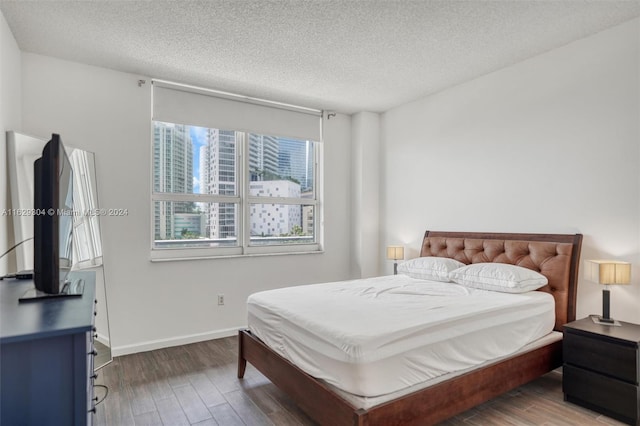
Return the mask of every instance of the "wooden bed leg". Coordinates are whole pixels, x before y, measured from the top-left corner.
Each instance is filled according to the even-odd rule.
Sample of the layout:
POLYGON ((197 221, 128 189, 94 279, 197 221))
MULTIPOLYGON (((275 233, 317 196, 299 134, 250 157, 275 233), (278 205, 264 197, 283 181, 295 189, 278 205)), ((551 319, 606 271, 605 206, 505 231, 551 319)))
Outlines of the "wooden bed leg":
POLYGON ((237 376, 239 379, 243 379, 246 369, 247 361, 244 357, 243 346, 243 338, 244 340, 243 334, 241 329, 238 335, 238 365, 237 376))
POLYGON ((367 415, 367 411, 364 409, 358 409, 354 411, 353 424, 356 426, 366 426, 368 423, 367 415))
POLYGON ((246 369, 247 361, 244 359, 240 359, 239 357, 238 364, 238 369, 237 376, 240 380, 241 379, 245 376, 244 375, 246 369))

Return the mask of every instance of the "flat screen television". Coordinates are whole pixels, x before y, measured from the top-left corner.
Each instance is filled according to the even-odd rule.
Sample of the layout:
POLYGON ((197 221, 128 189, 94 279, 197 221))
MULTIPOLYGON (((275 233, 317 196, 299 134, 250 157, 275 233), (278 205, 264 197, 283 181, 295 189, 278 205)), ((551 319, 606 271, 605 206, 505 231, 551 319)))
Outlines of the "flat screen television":
POLYGON ((82 286, 68 279, 73 260, 73 225, 74 217, 73 194, 73 174, 70 162, 59 135, 54 133, 43 149, 41 157, 34 162, 34 264, 33 277, 35 288, 33 292, 27 292, 22 299, 33 299, 60 296, 82 295, 82 286))

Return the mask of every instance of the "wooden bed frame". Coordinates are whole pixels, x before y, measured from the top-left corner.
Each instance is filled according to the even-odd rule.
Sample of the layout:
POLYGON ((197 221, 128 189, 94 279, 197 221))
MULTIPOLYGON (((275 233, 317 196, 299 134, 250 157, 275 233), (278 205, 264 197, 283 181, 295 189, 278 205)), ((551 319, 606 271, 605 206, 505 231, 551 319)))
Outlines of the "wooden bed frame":
MULTIPOLYGON (((350 425, 364 426, 369 425, 429 425, 437 423, 528 382, 562 365, 562 339, 538 348, 477 369, 399 398, 367 409, 359 409, 342 398, 321 381, 315 379, 273 351, 246 329, 239 333, 238 378, 242 378, 248 361, 285 392, 303 410, 318 423, 331 426, 350 425)), ((562 331, 563 324, 575 320, 575 314, 578 268, 582 238, 582 234, 523 234, 442 232, 426 231, 421 250, 421 256, 434 256, 454 258, 466 264, 486 262, 493 262, 514 264, 538 271, 548 278, 549 284, 540 290, 553 294, 556 304, 556 331, 562 331)))

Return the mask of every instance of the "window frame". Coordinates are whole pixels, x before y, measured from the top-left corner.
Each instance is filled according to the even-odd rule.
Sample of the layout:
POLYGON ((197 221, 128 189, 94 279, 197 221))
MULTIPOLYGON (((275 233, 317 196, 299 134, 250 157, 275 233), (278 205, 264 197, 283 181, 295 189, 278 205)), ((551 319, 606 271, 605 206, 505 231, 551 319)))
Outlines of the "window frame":
MULTIPOLYGON (((155 141, 154 124, 157 120, 151 119, 151 197, 150 202, 151 262, 163 261, 205 259, 254 256, 317 253, 323 253, 323 214, 322 210, 323 146, 322 140, 312 141, 313 151, 313 184, 312 198, 250 196, 250 177, 249 134, 257 132, 245 130, 233 130, 242 134, 241 141, 236 148, 236 159, 237 192, 235 196, 227 195, 192 193, 194 194, 156 192, 154 181, 155 170, 154 157, 154 145, 155 141), (170 247, 160 248, 155 246, 155 202, 197 202, 237 204, 236 246, 223 247, 170 247), (312 206, 314 210, 313 231, 314 243, 260 245, 251 245, 251 208, 252 204, 271 204, 312 206)), ((283 135, 268 135, 276 137, 283 135)), ((193 127, 188 124, 183 125, 193 127)))
POLYGON ((89 164, 88 155, 94 154, 71 148, 68 153, 74 172, 74 207, 76 211, 73 223, 74 265, 79 269, 89 268, 102 265, 102 244, 100 232, 99 210, 97 206, 97 196, 95 192, 96 187, 92 173, 93 168, 89 164))

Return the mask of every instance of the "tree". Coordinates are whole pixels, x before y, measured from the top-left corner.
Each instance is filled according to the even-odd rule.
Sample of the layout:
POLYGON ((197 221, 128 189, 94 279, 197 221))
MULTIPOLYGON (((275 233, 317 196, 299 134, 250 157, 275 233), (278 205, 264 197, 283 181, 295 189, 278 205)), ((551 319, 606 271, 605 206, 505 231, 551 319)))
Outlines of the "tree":
POLYGON ((181 231, 181 239, 196 239, 201 237, 200 235, 192 231, 189 231, 188 228, 183 228, 181 231))
POLYGON ((305 235, 302 228, 298 225, 294 225, 291 230, 291 234, 297 236, 303 236, 305 235))

